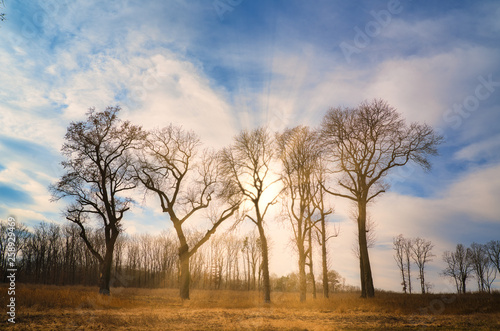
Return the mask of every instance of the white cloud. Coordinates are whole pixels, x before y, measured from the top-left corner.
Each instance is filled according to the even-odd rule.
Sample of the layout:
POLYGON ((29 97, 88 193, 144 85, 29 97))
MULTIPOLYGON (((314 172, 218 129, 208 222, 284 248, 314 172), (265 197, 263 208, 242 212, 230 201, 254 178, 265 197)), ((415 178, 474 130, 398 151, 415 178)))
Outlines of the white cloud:
POLYGON ((490 137, 484 140, 468 145, 464 147, 458 151, 454 154, 455 159, 460 160, 472 161, 482 159, 491 159, 496 157, 500 148, 500 135, 495 135, 497 136, 490 137))
MULTIPOLYGON (((449 32, 467 15, 449 15, 439 20, 405 20, 395 18, 361 55, 373 61, 355 67, 347 65, 343 57, 307 40, 297 40, 281 22, 276 23, 278 32, 263 41, 252 35, 240 40, 238 31, 219 26, 217 30, 210 30, 215 26, 201 12, 204 8, 178 1, 171 2, 159 12, 157 3, 128 6, 122 4, 82 1, 60 6, 55 13, 48 12, 49 20, 40 39, 24 39, 18 44, 0 46, 0 101, 0 119, 2 134, 26 139, 58 150, 70 120, 83 120, 88 107, 93 106, 100 110, 109 105, 123 105, 123 117, 148 128, 165 126, 172 122, 193 130, 210 146, 227 145, 238 130, 267 123, 274 129, 301 124, 317 125, 329 107, 355 106, 364 99, 383 98, 401 111, 406 119, 440 126, 445 111, 475 91, 477 76, 491 74, 498 65, 498 52, 489 44, 452 37, 449 32), (235 76, 226 90, 208 76, 209 69, 217 64, 232 69, 235 76), (204 37, 213 37, 223 33, 228 44, 215 47, 205 54, 195 45, 204 37), (57 36, 63 40, 59 44, 50 38, 57 36)), ((494 199, 500 195, 499 166, 474 169, 431 198, 420 198, 388 193, 369 208, 377 224, 378 247, 371 249, 375 286, 399 290, 399 280, 389 247, 393 236, 403 233, 408 236, 421 236, 436 243, 436 252, 452 249, 458 232, 474 232, 478 226, 493 226, 499 222, 500 208, 494 199), (458 229, 468 223, 471 228, 458 229)), ((46 220, 49 213, 57 212, 59 207, 48 203, 49 196, 45 184, 58 176, 59 169, 37 164, 29 156, 20 155, 2 164, 8 168, 0 173, 1 181, 23 189, 33 197, 33 203, 27 211, 14 206, 9 210, 21 218, 46 220)), ((355 241, 356 225, 350 219, 350 202, 335 199, 336 218, 341 224, 341 235, 330 242, 331 265, 353 284, 358 284, 359 266, 351 250, 355 241)), ((276 224, 269 224, 269 232, 276 248, 272 256, 272 270, 278 272, 295 270, 296 260, 288 244, 290 233, 276 224)), ((495 136, 464 147, 455 154, 456 162, 494 157, 500 138, 495 136)), ((483 18, 471 18, 487 39, 498 30, 498 6, 491 5, 482 11, 491 13, 483 18)), ((139 211, 126 225, 129 232, 148 231, 166 227, 168 222, 143 225, 139 222, 145 215, 139 211)), ((476 130, 483 130, 497 124, 486 117, 477 120, 476 130)), ((466 136, 473 129, 465 125, 459 135, 466 136)), ((483 111, 492 114, 497 109, 489 108, 483 111)), ((438 283, 440 278, 434 275, 433 281, 438 283)), ((290 19, 290 28, 297 22, 290 19)), ((472 26, 469 20, 463 26, 472 26)))

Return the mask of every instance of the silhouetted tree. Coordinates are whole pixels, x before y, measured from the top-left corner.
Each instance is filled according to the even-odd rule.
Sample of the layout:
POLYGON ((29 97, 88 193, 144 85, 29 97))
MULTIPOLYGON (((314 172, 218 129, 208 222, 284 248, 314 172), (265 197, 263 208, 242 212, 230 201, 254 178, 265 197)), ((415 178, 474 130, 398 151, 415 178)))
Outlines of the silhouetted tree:
POLYGON ((398 237, 394 237, 393 240, 393 248, 395 252, 394 258, 397 264, 398 268, 401 273, 402 278, 402 282, 401 284, 403 288, 403 292, 407 294, 407 288, 406 269, 405 248, 406 240, 402 234, 401 233, 398 237))
POLYGON ((392 168, 403 166, 410 162, 414 162, 420 165, 425 169, 430 169, 430 163, 427 156, 437 154, 437 146, 442 140, 429 125, 413 123, 408 126, 398 112, 384 101, 380 100, 375 100, 371 102, 364 102, 356 108, 333 108, 328 111, 321 124, 321 134, 325 151, 332 165, 331 170, 338 174, 337 183, 340 191, 327 190, 330 194, 352 200, 357 204, 358 211, 357 215, 362 297, 374 297, 374 290, 366 234, 366 226, 367 204, 387 189, 387 184, 383 182, 383 177, 387 175, 392 168))
POLYGON ((87 121, 73 122, 68 127, 62 152, 66 159, 62 164, 66 172, 57 183, 50 187, 54 201, 66 197, 72 202, 65 211, 66 218, 80 227, 80 235, 89 250, 100 263, 100 270, 99 293, 110 295, 109 285, 111 277, 112 260, 115 243, 121 231, 121 222, 125 212, 130 209, 131 198, 124 196, 127 191, 134 189, 136 185, 131 175, 132 160, 130 151, 137 147, 138 142, 144 139, 145 135, 141 128, 133 125, 129 121, 121 122, 118 117, 119 107, 108 107, 104 112, 95 112, 94 107, 87 112, 87 121), (102 227, 105 246, 105 252, 101 253, 89 239, 87 233, 86 226, 92 218, 102 227))
POLYGON ((448 276, 453 278, 457 289, 457 293, 466 293, 466 282, 470 277, 473 271, 473 267, 471 261, 471 250, 465 247, 461 244, 458 244, 454 252, 445 251, 443 255, 443 259, 447 266, 444 270, 443 273, 444 276, 448 276))
POLYGON ((190 278, 189 259, 205 243, 221 224, 235 213, 239 206, 239 201, 229 197, 224 207, 210 210, 207 216, 211 222, 206 233, 196 242, 189 246, 184 227, 186 222, 201 211, 215 204, 210 202, 221 193, 222 188, 219 181, 220 171, 217 158, 214 153, 207 151, 200 154, 201 142, 195 133, 184 130, 180 127, 171 125, 160 130, 155 130, 150 133, 144 145, 143 153, 139 157, 139 163, 136 169, 136 175, 145 188, 158 197, 163 212, 168 214, 169 218, 173 225, 179 241, 180 280, 180 295, 182 299, 189 299, 190 278))
POLYGON ((406 238, 403 244, 404 248, 404 253, 406 261, 406 268, 407 282, 407 286, 409 294, 413 293, 412 292, 411 273, 411 259, 412 251, 413 239, 409 238, 406 238))
POLYGON ((474 272, 478 287, 478 291, 485 292, 487 291, 490 292, 492 283, 496 276, 496 268, 493 264, 488 255, 487 245, 472 243, 470 249, 471 252, 470 257, 470 261, 473 267, 474 272))
POLYGON ((259 233, 262 258, 262 270, 264 293, 264 302, 270 303, 270 293, 271 289, 270 285, 269 270, 268 241, 265 234, 264 221, 269 207, 275 203, 277 196, 272 196, 267 199, 264 196, 270 186, 274 184, 278 181, 273 179, 270 174, 271 166, 275 156, 274 145, 272 138, 265 128, 260 128, 252 131, 244 131, 235 137, 232 145, 223 149, 220 156, 223 172, 225 176, 225 190, 227 194, 231 196, 236 195, 240 196, 251 204, 253 211, 253 215, 248 211, 244 216, 252 221, 257 227, 259 233))
POLYGON ((425 294, 426 287, 425 278, 425 263, 432 261, 432 259, 435 255, 431 252, 434 246, 431 241, 428 241, 419 237, 411 240, 412 257, 419 270, 419 276, 421 287, 422 294, 425 294))
POLYGON ((497 270, 500 274, 500 240, 492 240, 486 244, 487 253, 491 261, 497 269, 497 270))

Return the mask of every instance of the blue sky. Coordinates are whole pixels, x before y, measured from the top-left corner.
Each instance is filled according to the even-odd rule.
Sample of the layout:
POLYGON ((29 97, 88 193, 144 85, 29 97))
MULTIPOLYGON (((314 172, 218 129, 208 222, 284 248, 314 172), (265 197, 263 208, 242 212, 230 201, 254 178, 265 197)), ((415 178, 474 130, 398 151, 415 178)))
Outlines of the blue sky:
MULTIPOLYGON (((376 287, 399 290, 399 282, 391 252, 392 237, 402 233, 407 236, 420 236, 434 241, 436 258, 429 266, 428 277, 438 291, 447 289, 449 282, 439 276, 442 251, 452 250, 457 243, 485 242, 500 238, 500 63, 500 4, 496 1, 266 1, 262 0, 126 1, 6 1, 7 20, 0 24, 0 218, 12 215, 29 226, 41 221, 63 222, 59 214, 63 204, 51 203, 47 187, 61 175, 60 150, 66 128, 71 121, 83 120, 88 107, 104 108, 109 105, 121 105, 123 117, 148 128, 175 123, 196 131, 208 146, 223 147, 240 129, 268 125, 273 131, 300 124, 317 126, 328 107, 355 106, 365 99, 384 98, 410 121, 428 122, 447 138, 429 174, 413 166, 396 171, 388 178, 392 189, 369 208, 376 224, 377 245, 370 251, 376 287)), ((331 267, 337 270, 352 284, 358 284, 358 266, 351 251, 354 240, 354 224, 350 219, 349 202, 334 199, 336 212, 332 219, 340 226, 341 235, 331 242, 331 267)), ((129 233, 153 232, 170 227, 152 199, 146 204, 138 204, 125 222, 129 233)), ((295 264, 280 258, 286 253, 289 233, 271 221, 268 228, 274 244, 271 270, 278 274, 290 272, 295 264)))

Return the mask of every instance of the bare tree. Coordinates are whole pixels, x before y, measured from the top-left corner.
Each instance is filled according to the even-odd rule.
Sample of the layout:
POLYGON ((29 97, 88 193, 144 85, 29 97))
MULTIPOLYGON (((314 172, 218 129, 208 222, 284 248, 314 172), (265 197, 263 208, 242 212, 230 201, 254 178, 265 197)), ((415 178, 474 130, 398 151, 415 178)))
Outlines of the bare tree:
POLYGON ((225 192, 231 196, 235 194, 240 196, 244 199, 249 202, 253 210, 253 214, 250 214, 250 210, 243 215, 252 221, 257 227, 259 233, 262 258, 262 272, 264 292, 264 302, 270 303, 270 293, 269 262, 268 241, 266 237, 264 223, 265 218, 270 206, 274 204, 278 195, 266 199, 265 195, 270 187, 279 180, 271 178, 271 164, 275 156, 272 137, 265 128, 259 128, 252 131, 244 131, 235 137, 232 145, 222 150, 220 157, 223 167, 223 173, 225 176, 225 192))
POLYGON ((260 257, 262 256, 261 251, 260 238, 259 240, 253 232, 244 238, 242 252, 243 250, 243 255, 246 260, 248 279, 247 289, 250 290, 251 287, 254 291, 257 287, 257 273, 258 265, 261 265, 260 257))
POLYGON ((473 271, 473 267, 470 261, 471 251, 470 249, 465 247, 461 244, 458 244, 454 252, 445 251, 443 255, 443 259, 447 266, 444 270, 443 273, 444 276, 448 276, 453 278, 457 289, 457 293, 466 293, 466 282, 470 277, 473 271))
POLYGON ((398 237, 394 237, 393 240, 393 248, 395 252, 394 258, 401 273, 402 278, 402 282, 401 284, 403 288, 403 293, 407 293, 406 267, 405 250, 405 246, 406 240, 401 233, 398 237))
POLYGON ((131 176, 132 159, 130 153, 145 136, 140 127, 132 125, 129 121, 121 122, 118 117, 119 107, 108 107, 104 112, 96 112, 92 107, 87 114, 88 118, 85 122, 72 122, 68 128, 62 152, 66 159, 62 164, 66 172, 58 182, 50 187, 54 201, 65 197, 72 201, 65 211, 66 218, 80 227, 80 235, 87 247, 100 264, 100 272, 99 293, 110 295, 109 287, 114 247, 121 230, 121 222, 125 212, 130 209, 131 198, 123 196, 128 191, 134 189, 136 185, 131 176), (87 236, 86 225, 90 219, 95 219, 102 228, 105 245, 105 254, 100 253, 87 236))
POLYGON ((426 294, 425 271, 425 263, 432 261, 432 259, 435 255, 431 252, 434 246, 431 241, 428 241, 419 237, 417 237, 411 241, 412 243, 411 247, 412 253, 412 258, 416 264, 419 270, 419 276, 421 287, 422 294, 426 294))
POLYGON ((310 228, 308 232, 307 230, 307 241, 308 245, 307 252, 307 260, 306 265, 309 267, 308 280, 311 284, 311 290, 313 298, 314 299, 318 298, 317 297, 316 280, 314 275, 313 254, 312 228, 311 230, 310 228))
POLYGON ((327 216, 333 213, 333 208, 328 207, 325 201, 326 190, 324 190, 326 179, 326 173, 323 160, 320 158, 318 163, 318 167, 315 172, 316 188, 315 194, 313 196, 313 202, 318 218, 314 223, 316 226, 318 238, 317 238, 321 248, 322 258, 323 294, 325 298, 329 298, 329 276, 328 263, 329 261, 327 253, 327 244, 328 240, 339 235, 339 230, 336 226, 331 234, 326 227, 327 216))
POLYGON ((403 244, 404 246, 404 253, 406 260, 406 262, 407 288, 410 295, 412 293, 411 274, 411 259, 413 240, 410 238, 406 238, 403 244))
POLYGON ((364 101, 356 108, 333 108, 328 111, 321 124, 321 133, 325 152, 332 164, 332 171, 338 174, 337 181, 340 191, 327 190, 332 195, 349 199, 355 202, 358 208, 358 235, 360 259, 360 270, 362 297, 374 297, 374 289, 368 250, 366 234, 366 223, 367 205, 387 189, 387 184, 382 180, 392 168, 403 166, 410 162, 414 162, 420 165, 425 169, 430 169, 430 163, 427 156, 437 154, 436 146, 440 143, 442 138, 428 125, 414 123, 407 125, 398 112, 384 101, 380 100, 375 100, 369 103, 364 101))
POLYGON ((474 272, 477 282, 478 287, 478 291, 485 292, 487 291, 490 292, 492 283, 496 276, 496 268, 493 264, 488 255, 487 249, 487 245, 472 243, 470 249, 471 252, 470 257, 470 261, 473 267, 474 272))
POLYGON ((189 245, 183 225, 200 211, 214 205, 211 201, 220 193, 219 175, 220 171, 215 154, 207 151, 199 155, 201 142, 193 132, 186 131, 179 127, 171 125, 160 130, 152 131, 145 143, 143 152, 139 159, 139 164, 136 168, 137 177, 144 186, 148 190, 158 197, 163 212, 168 214, 169 218, 173 225, 179 241, 180 281, 180 295, 182 299, 189 299, 190 278, 189 259, 210 237, 223 222, 233 215, 238 208, 239 202, 230 197, 226 200, 227 204, 216 210, 209 210, 209 218, 211 222, 207 231, 196 243, 189 245))
POLYGON ((413 245, 415 240, 410 238, 406 238, 401 234, 397 237, 393 237, 393 249, 395 250, 395 254, 394 258, 396 262, 401 273, 402 279, 403 292, 411 294, 412 290, 411 281, 411 267, 412 251, 413 245))
MULTIPOLYGON (((281 162, 282 168, 281 179, 284 185, 283 196, 283 202, 287 220, 289 220, 293 230, 294 240, 298 250, 299 283, 300 301, 302 302, 306 301, 307 282, 305 269, 306 265, 306 258, 312 255, 312 246, 311 235, 313 224, 312 217, 315 212, 313 199, 317 185, 315 183, 315 172, 317 168, 319 153, 316 136, 308 127, 303 126, 299 126, 292 129, 288 129, 276 136, 278 151, 278 156, 281 162), (310 244, 306 247, 307 242, 310 244)), ((310 259, 309 265, 312 272, 312 259, 310 259)))
POLYGON ((486 244, 487 253, 491 261, 497 269, 497 270, 500 274, 500 240, 492 240, 486 244))

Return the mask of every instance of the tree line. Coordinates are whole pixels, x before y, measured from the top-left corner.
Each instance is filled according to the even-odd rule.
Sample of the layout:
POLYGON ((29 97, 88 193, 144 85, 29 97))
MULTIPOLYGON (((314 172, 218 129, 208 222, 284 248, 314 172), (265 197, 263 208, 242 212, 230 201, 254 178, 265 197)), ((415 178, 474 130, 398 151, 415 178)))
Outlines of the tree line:
POLYGON ((457 293, 466 293, 467 286, 466 285, 468 280, 475 278, 477 282, 477 288, 479 292, 487 292, 491 293, 491 287, 496 277, 497 273, 500 273, 500 240, 493 240, 485 244, 472 243, 469 248, 458 243, 454 251, 445 251, 442 256, 443 260, 446 264, 446 268, 442 272, 443 276, 452 278, 456 287, 457 293))
MULTIPOLYGON (((69 223, 62 225, 40 222, 31 231, 21 223, 17 223, 15 228, 16 240, 16 260, 17 278, 20 282, 60 285, 80 285, 93 286, 98 285, 99 264, 80 237, 79 228, 74 224, 69 223)), ((245 235, 227 234, 216 235, 190 259, 191 281, 192 288, 206 289, 257 290, 262 289, 262 273, 260 253, 260 239, 252 232, 245 235)), ((179 272, 178 245, 174 234, 164 231, 156 235, 147 234, 121 235, 115 245, 110 285, 127 287, 172 288, 179 286, 179 272)), ((298 274, 293 273, 282 277, 270 276, 271 289, 281 291, 299 291, 299 279, 298 274)), ((7 223, 0 220, 0 262, 1 270, 0 279, 6 282, 7 258, 7 223)), ((332 291, 340 291, 353 290, 353 287, 346 285, 341 276, 334 270, 329 270, 327 281, 332 291)), ((88 229, 88 239, 100 252, 104 250, 101 232, 96 229, 88 229)), ((307 291, 312 292, 314 274, 308 274, 307 291)), ((188 236, 188 241, 196 241, 200 234, 192 231, 188 236)))
MULTIPOLYGON (((266 224, 276 218, 270 211, 276 203, 282 205, 280 217, 291 223, 298 256, 300 299, 304 300, 307 287, 306 268, 312 273, 313 267, 312 250, 316 242, 322 251, 323 293, 328 297, 328 272, 326 243, 334 234, 327 234, 327 217, 334 211, 325 197, 329 196, 350 199, 357 207, 358 241, 362 298, 375 296, 368 251, 367 232, 367 206, 388 188, 384 179, 391 169, 413 162, 429 170, 430 166, 428 156, 437 154, 437 146, 443 139, 428 125, 415 123, 407 124, 397 110, 382 100, 373 100, 352 108, 330 108, 318 129, 301 126, 274 133, 264 127, 240 131, 229 145, 217 151, 203 146, 199 137, 193 132, 172 124, 162 128, 146 131, 139 126, 119 119, 119 107, 109 107, 100 113, 90 108, 86 121, 74 122, 69 125, 62 148, 64 175, 50 187, 54 200, 62 199, 68 203, 64 212, 66 219, 75 224, 86 247, 99 264, 99 292, 109 294, 114 255, 122 228, 122 220, 131 207, 134 194, 141 193, 154 197, 162 211, 173 227, 177 242, 179 266, 179 286, 181 298, 188 299, 192 280, 190 262, 223 222, 233 219, 236 227, 242 221, 249 221, 255 225, 259 241, 259 254, 264 302, 270 302, 269 248, 266 224), (91 241, 90 223, 99 233, 100 241, 91 241), (199 235, 190 238, 188 234, 194 227, 199 235)), ((313 285, 313 297, 317 287, 313 285)))
MULTIPOLYGON (((477 288, 479 292, 487 292, 491 293, 491 286, 496 278, 497 272, 500 273, 500 241, 494 239, 486 244, 472 243, 470 247, 466 247, 462 244, 458 244, 454 251, 444 251, 442 258, 447 267, 440 273, 444 277, 449 277, 453 279, 456 287, 457 293, 466 293, 466 287, 467 281, 474 277, 477 281, 477 288)), ((406 238, 401 234, 393 239, 394 259, 398 267, 402 280, 401 284, 403 293, 412 293, 411 272, 412 263, 418 267, 418 274, 417 278, 420 282, 421 291, 422 295, 428 291, 433 286, 425 281, 425 265, 432 260, 435 255, 431 252, 434 247, 431 241, 426 240, 419 237, 415 238, 406 238)))

